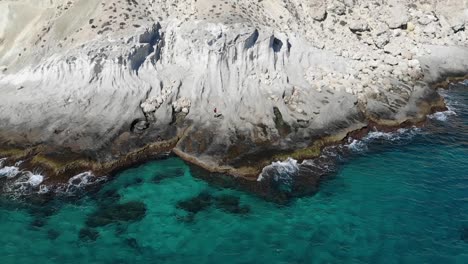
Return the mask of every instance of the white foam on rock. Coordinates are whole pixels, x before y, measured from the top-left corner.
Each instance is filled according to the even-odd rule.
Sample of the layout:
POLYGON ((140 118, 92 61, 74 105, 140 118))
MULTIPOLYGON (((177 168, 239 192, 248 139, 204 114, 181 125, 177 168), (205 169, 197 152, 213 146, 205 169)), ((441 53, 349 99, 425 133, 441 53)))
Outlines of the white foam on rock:
MULTIPOLYGON (((466 49, 450 47, 456 45, 467 46, 463 35, 457 34, 443 23, 418 24, 417 30, 405 32, 400 29, 406 22, 417 19, 419 6, 408 7, 402 0, 390 5, 370 4, 366 1, 347 1, 344 10, 342 0, 322 1, 272 0, 268 1, 238 0, 234 9, 229 5, 220 5, 222 16, 214 19, 212 12, 206 12, 214 0, 183 1, 149 0, 135 6, 129 1, 105 1, 118 3, 117 10, 131 10, 134 14, 152 12, 139 23, 140 28, 118 27, 121 18, 104 30, 88 25, 97 17, 106 17, 113 12, 94 1, 67 0, 73 8, 62 8, 63 1, 38 0, 32 1, 3 0, 8 7, 6 13, 2 18, 8 37, 2 38, 7 49, 0 51, 0 67, 10 66, 0 73, 1 95, 0 117, 10 120, 11 124, 4 124, 6 129, 25 131, 42 126, 55 120, 53 129, 67 132, 54 135, 56 142, 68 142, 72 145, 79 144, 83 151, 94 151, 111 142, 115 134, 141 115, 141 104, 152 98, 165 98, 166 102, 157 99, 158 111, 152 107, 144 111, 154 112, 159 130, 171 129, 173 108, 190 114, 185 118, 195 121, 194 126, 216 127, 211 142, 226 142, 231 136, 230 131, 243 131, 244 135, 256 135, 257 124, 267 124, 266 138, 274 137, 276 132, 271 117, 272 107, 277 106, 286 122, 302 119, 311 121, 306 130, 297 132, 302 135, 329 129, 331 124, 340 123, 359 113, 356 101, 367 102, 373 113, 381 108, 372 105, 388 104, 400 98, 404 101, 416 102, 423 88, 413 89, 399 93, 388 81, 395 78, 411 86, 411 81, 423 75, 422 70, 434 65, 427 77, 435 79, 437 74, 466 65, 466 49), (83 139, 82 123, 100 124, 88 131, 94 135, 83 139), (216 119, 206 111, 214 108, 221 109, 224 119, 216 119), (253 11, 249 19, 243 18, 245 8, 253 11), (38 43, 25 51, 22 43, 38 43), (335 26, 337 16, 344 26, 335 26), (21 111, 26 107, 37 111, 21 111), (440 59, 451 63, 438 63, 440 59), (331 7, 330 2, 340 3, 331 7), (432 59, 422 60, 426 55, 432 59)), ((453 17, 465 17, 460 8, 453 5, 429 5, 439 17, 447 12, 453 17)), ((49 137, 50 131, 43 130, 37 140, 49 137)), ((392 105, 387 106, 393 111, 401 110, 392 105)), ((412 107, 404 106, 413 113, 412 107)))
POLYGON ((39 186, 44 180, 44 176, 39 174, 35 174, 30 172, 21 172, 22 175, 16 180, 15 180, 13 185, 25 187, 22 189, 26 189, 32 187, 34 188, 39 186))
POLYGON ((74 194, 78 191, 84 188, 107 180, 107 177, 97 177, 90 171, 81 173, 72 177, 66 183, 62 184, 47 185, 43 183, 47 176, 27 171, 23 171, 14 166, 8 166, 2 167, 5 159, 0 159, 0 178, 6 177, 8 179, 2 187, 4 193, 14 199, 34 194, 43 194, 51 192, 58 194, 68 194, 66 195, 74 194))
POLYGON ((49 193, 50 190, 48 186, 44 185, 40 185, 39 188, 38 194, 44 194, 49 193))
POLYGON ((431 119, 439 121, 445 122, 452 116, 456 115, 456 112, 449 110, 448 111, 438 112, 437 112, 433 114, 428 116, 431 119))
POLYGON ((445 90, 440 90, 439 93, 441 96, 445 98, 446 104, 448 110, 447 111, 437 112, 428 116, 429 119, 445 122, 452 116, 456 116, 457 115, 456 111, 456 107, 459 103, 451 98, 449 93, 445 90))
POLYGON ((37 174, 32 174, 29 178, 27 182, 33 187, 38 187, 44 180, 44 176, 37 174))
POLYGON ((76 175, 69 179, 68 184, 72 186, 78 187, 82 187, 86 185, 90 182, 91 178, 92 178, 96 177, 92 174, 93 173, 89 171, 87 172, 81 173, 77 175, 76 175))
POLYGON ((18 175, 20 171, 19 171, 18 167, 11 166, 7 166, 0 169, 0 177, 14 178, 14 177, 18 175))
POLYGON ((265 178, 267 174, 269 174, 273 172, 275 182, 276 181, 285 181, 287 182, 292 180, 293 175, 297 174, 299 170, 299 166, 297 160, 290 158, 286 159, 288 160, 274 162, 270 165, 263 168, 262 172, 257 179, 257 181, 261 181, 265 178))
POLYGON ((414 128, 401 128, 396 131, 392 132, 373 131, 368 133, 365 137, 360 140, 354 139, 349 139, 347 145, 344 145, 349 149, 354 152, 364 152, 368 150, 368 145, 378 140, 384 140, 390 143, 398 143, 410 140, 419 133, 421 132, 421 128, 412 127, 414 128))
POLYGON ((350 143, 347 145, 346 146, 351 150, 355 152, 362 152, 367 150, 367 146, 366 143, 360 140, 354 139, 350 139, 350 143))
POLYGON ((57 191, 62 192, 67 194, 71 194, 78 190, 94 184, 96 184, 104 181, 108 179, 105 177, 96 177, 91 171, 87 171, 76 175, 69 179, 68 183, 57 190, 57 191))

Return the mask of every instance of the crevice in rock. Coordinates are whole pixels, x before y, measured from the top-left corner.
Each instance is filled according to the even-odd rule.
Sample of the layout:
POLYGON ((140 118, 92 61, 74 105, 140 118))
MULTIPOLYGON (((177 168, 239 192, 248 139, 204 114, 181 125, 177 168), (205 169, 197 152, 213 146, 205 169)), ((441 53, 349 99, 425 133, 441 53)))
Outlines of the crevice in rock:
POLYGON ((130 131, 134 133, 141 133, 149 127, 149 124, 146 119, 136 118, 138 119, 133 120, 131 124, 130 131))
POLYGON ((255 29, 255 30, 250 37, 246 39, 244 46, 245 49, 248 49, 253 47, 256 43, 259 37, 259 33, 257 29, 255 29))
POLYGON ((131 62, 131 69, 135 71, 138 76, 138 71, 143 64, 150 55, 154 53, 154 58, 155 58, 154 62, 152 61, 153 65, 160 59, 161 55, 161 49, 164 45, 162 39, 162 35, 160 32, 161 27, 159 24, 155 24, 151 29, 139 36, 139 41, 142 45, 137 48, 130 54, 129 58, 131 62))
POLYGON ((161 35, 160 33, 161 27, 159 24, 155 24, 152 28, 141 35, 140 35, 139 39, 139 43, 144 43, 149 44, 153 46, 154 45, 161 39, 161 35))
POLYGON ((284 137, 291 133, 291 129, 290 125, 283 120, 282 114, 278 108, 279 107, 273 107, 274 118, 275 126, 281 136, 284 137))
POLYGON ((280 52, 283 46, 283 42, 279 39, 275 37, 274 36, 272 43, 272 47, 275 53, 276 51, 276 53, 280 52))
POLYGON ((161 38, 161 39, 155 46, 155 48, 153 58, 151 61, 154 66, 161 58, 162 56, 162 51, 164 46, 165 46, 164 36, 162 33, 161 38))
POLYGON ((146 60, 146 59, 150 53, 151 54, 154 50, 154 48, 149 44, 144 44, 133 51, 130 56, 129 59, 131 63, 131 69, 135 71, 137 75, 140 68, 146 60))
POLYGON ((95 62, 93 67, 92 70, 92 77, 89 81, 89 83, 92 83, 94 81, 99 79, 99 75, 100 75, 103 69, 103 61, 107 59, 107 55, 98 55, 91 59, 91 62, 95 62))
POLYGON ((460 32, 464 32, 465 30, 465 26, 462 26, 457 29, 454 29, 454 33, 456 34, 460 32))

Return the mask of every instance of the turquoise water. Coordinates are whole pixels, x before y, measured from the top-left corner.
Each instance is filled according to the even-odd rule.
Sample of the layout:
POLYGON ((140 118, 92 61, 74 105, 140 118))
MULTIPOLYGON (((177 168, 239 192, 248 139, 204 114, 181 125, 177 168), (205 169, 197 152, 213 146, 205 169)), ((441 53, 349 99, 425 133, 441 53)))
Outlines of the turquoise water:
POLYGON ((378 133, 363 141, 353 144, 353 154, 345 159, 338 172, 323 183, 317 195, 297 199, 286 205, 277 205, 239 191, 214 187, 191 176, 189 167, 179 159, 173 158, 153 162, 125 171, 99 189, 73 200, 55 200, 33 205, 4 200, 0 205, 0 249, 1 263, 268 263, 468 263, 468 88, 455 88, 448 94, 450 105, 457 114, 436 115, 424 128, 405 131, 391 135, 378 133))

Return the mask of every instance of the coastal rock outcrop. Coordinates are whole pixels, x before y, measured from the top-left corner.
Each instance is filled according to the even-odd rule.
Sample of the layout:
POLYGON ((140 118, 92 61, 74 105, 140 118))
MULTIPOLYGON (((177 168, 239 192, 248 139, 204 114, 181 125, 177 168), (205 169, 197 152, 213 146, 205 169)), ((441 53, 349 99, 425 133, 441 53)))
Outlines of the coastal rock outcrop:
POLYGON ((132 1, 26 0, 22 1, 4 0, 0 5, 0 54, 0 154, 13 160, 26 159, 24 166, 38 166, 62 175, 73 172, 93 170, 97 175, 111 173, 116 169, 172 149, 182 158, 214 172, 228 173, 255 182, 263 167, 288 157, 303 159, 316 156, 323 146, 343 139, 349 132, 368 126, 369 122, 392 126, 423 120, 433 107, 443 107, 443 101, 430 86, 450 75, 466 75, 468 67, 468 9, 464 0, 449 0, 445 4, 398 0, 379 1, 313 0, 309 1, 285 0, 256 1, 252 0, 173 0, 132 1))

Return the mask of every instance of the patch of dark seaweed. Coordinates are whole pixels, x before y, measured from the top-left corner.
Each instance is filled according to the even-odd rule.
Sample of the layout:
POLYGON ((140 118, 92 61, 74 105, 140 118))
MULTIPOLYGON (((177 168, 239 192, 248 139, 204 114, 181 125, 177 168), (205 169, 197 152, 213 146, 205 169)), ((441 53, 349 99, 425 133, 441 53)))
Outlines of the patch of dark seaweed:
POLYGON ((240 205, 240 198, 236 196, 230 195, 220 195, 215 198, 215 207, 219 209, 232 214, 243 214, 241 215, 248 214, 250 211, 250 207, 245 205, 240 205))
POLYGON ((80 241, 85 242, 89 242, 96 241, 99 236, 99 232, 91 228, 90 228, 84 227, 86 228, 82 228, 79 232, 79 237, 80 241))
POLYGON ((211 206, 212 202, 212 195, 207 192, 203 192, 198 195, 189 199, 180 201, 178 202, 176 207, 185 211, 191 213, 195 214, 206 209, 207 208, 211 206))
POLYGON ((146 206, 143 202, 137 201, 132 201, 127 203, 119 204, 113 204, 101 206, 97 211, 90 215, 86 221, 86 225, 89 227, 98 227, 113 224, 125 222, 135 222, 139 221, 145 217, 146 213, 146 206))
POLYGON ((49 229, 47 232, 47 236, 49 240, 55 240, 60 236, 60 232, 56 231, 58 230, 53 229, 49 229))
POLYGON ((183 168, 173 168, 175 169, 170 169, 166 171, 162 172, 157 172, 154 177, 153 176, 152 182, 157 184, 167 179, 171 179, 183 176, 185 172, 183 168))
POLYGON ((228 213, 244 215, 250 213, 250 207, 240 204, 240 198, 237 196, 224 194, 216 196, 212 196, 209 192, 202 192, 194 197, 184 200, 178 202, 176 207, 183 210, 189 214, 177 218, 183 222, 193 222, 196 214, 213 206, 216 208, 228 213))

